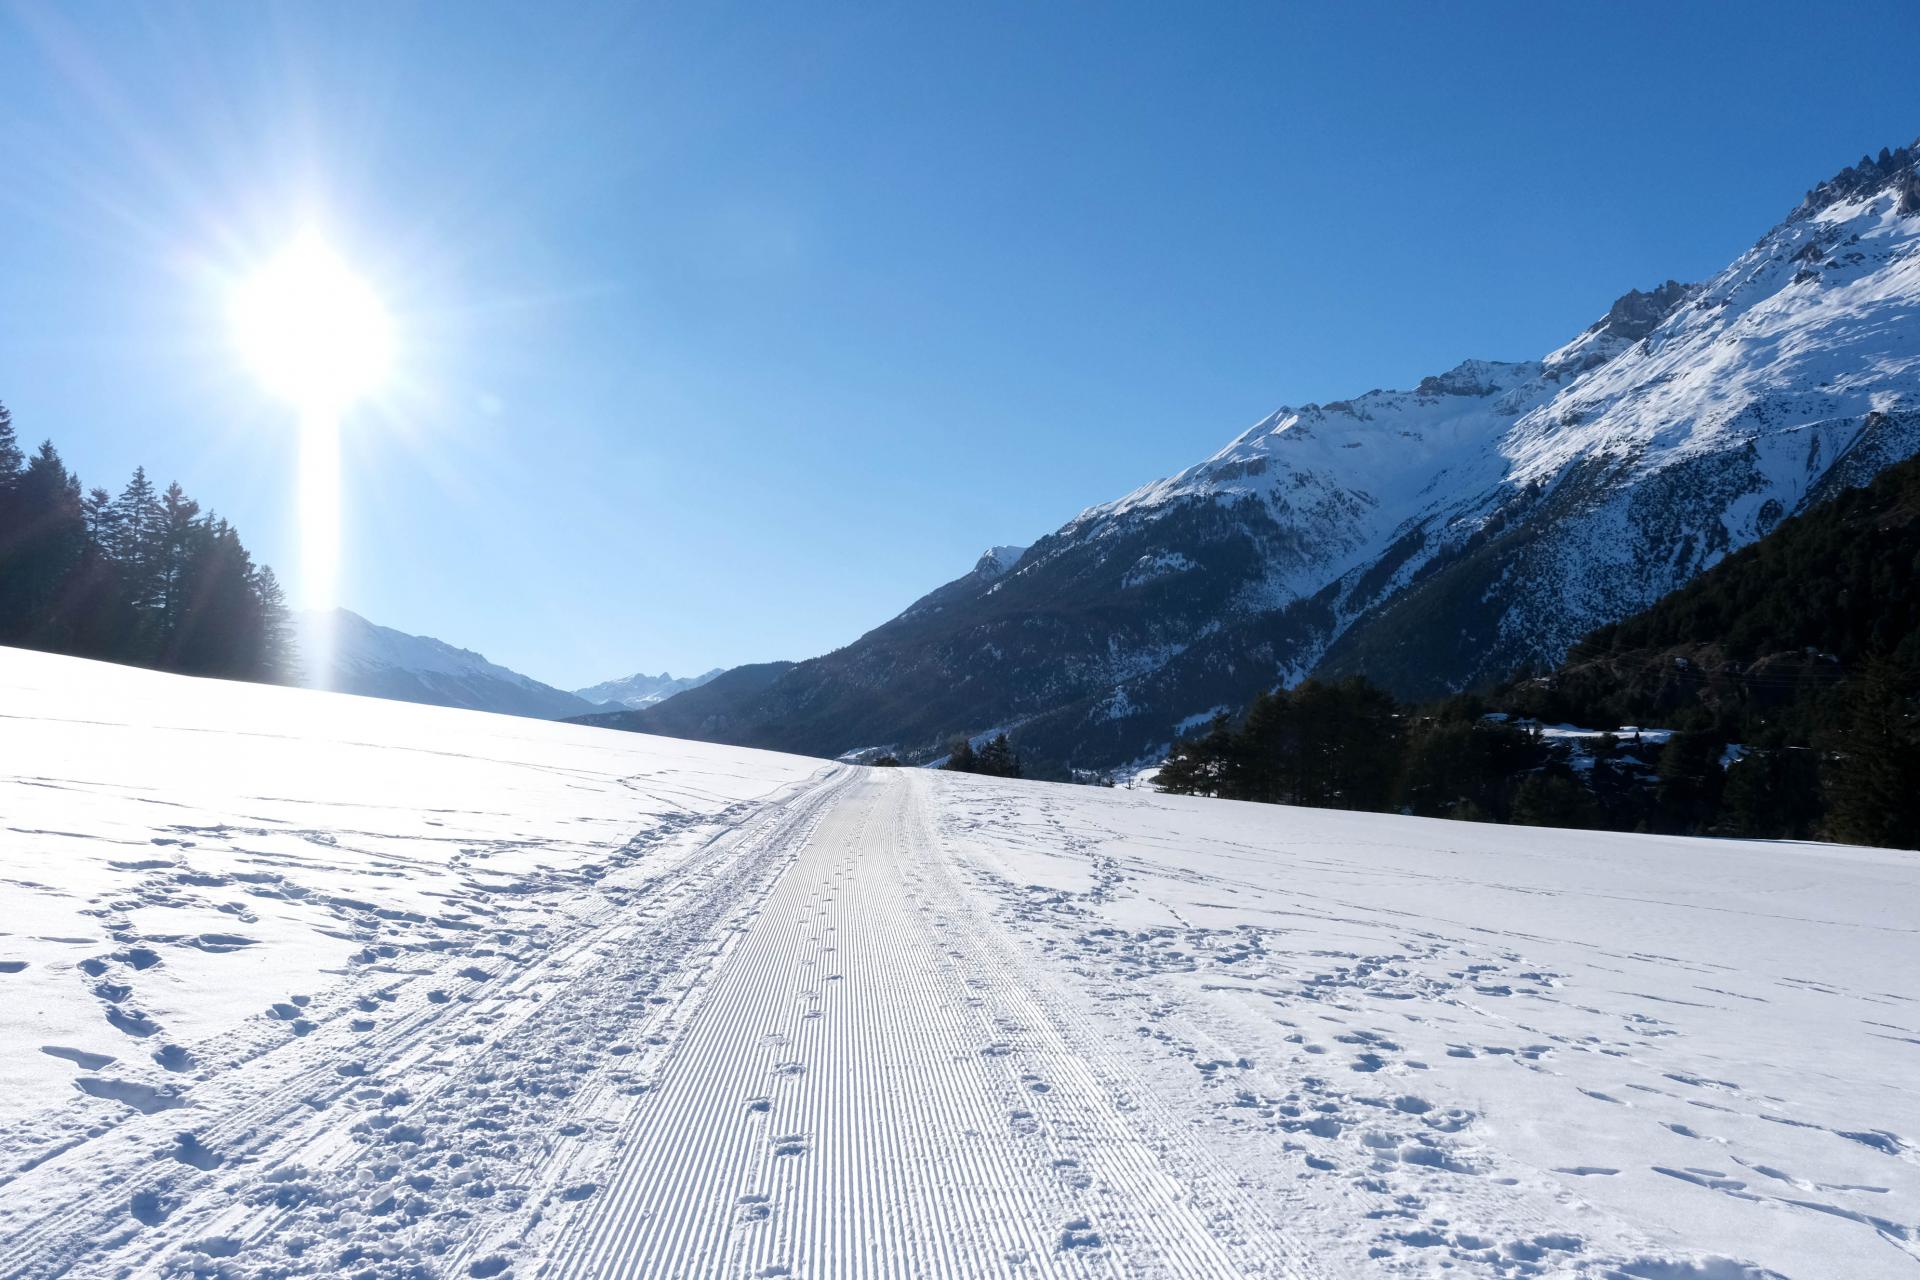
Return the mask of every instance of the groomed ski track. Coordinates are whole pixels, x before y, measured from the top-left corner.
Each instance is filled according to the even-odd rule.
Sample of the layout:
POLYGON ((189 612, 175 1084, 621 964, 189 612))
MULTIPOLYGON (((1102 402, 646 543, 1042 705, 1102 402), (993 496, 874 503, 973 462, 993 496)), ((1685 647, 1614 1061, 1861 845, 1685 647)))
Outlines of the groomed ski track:
POLYGON ((1197 1189, 1161 1157, 1169 1135, 1137 1127, 1034 998, 1037 982, 970 912, 950 872, 935 855, 923 779, 910 772, 865 771, 832 784, 841 795, 741 936, 643 1104, 629 1117, 606 1191, 575 1225, 540 1274, 620 1277, 701 1276, 1235 1275, 1288 1273, 1283 1234, 1263 1222, 1258 1246, 1222 1239, 1222 1224, 1248 1221, 1224 1175, 1197 1189))
POLYGON ((310 1032, 265 1050, 242 1039, 193 1092, 192 1109, 133 1097, 119 1123, 76 1130, 30 1158, 0 1139, 0 1275, 12 1277, 168 1275, 422 1277, 1306 1276, 1290 1237, 1140 1087, 1116 1076, 1045 997, 1050 980, 995 932, 938 854, 926 779, 915 772, 836 768, 764 805, 737 805, 668 873, 599 884, 600 902, 526 948, 368 992, 310 1032))

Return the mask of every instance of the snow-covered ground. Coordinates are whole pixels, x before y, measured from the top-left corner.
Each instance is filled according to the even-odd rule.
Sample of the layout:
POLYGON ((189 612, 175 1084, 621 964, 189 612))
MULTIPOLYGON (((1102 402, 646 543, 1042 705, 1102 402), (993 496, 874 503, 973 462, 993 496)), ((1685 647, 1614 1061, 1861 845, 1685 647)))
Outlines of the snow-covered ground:
POLYGON ((364 699, 182 679, 0 649, 0 1276, 1247 1276, 1906 1277, 1920 1268, 1920 856, 1809 845, 1693 841, 1443 823, 880 769, 364 699))

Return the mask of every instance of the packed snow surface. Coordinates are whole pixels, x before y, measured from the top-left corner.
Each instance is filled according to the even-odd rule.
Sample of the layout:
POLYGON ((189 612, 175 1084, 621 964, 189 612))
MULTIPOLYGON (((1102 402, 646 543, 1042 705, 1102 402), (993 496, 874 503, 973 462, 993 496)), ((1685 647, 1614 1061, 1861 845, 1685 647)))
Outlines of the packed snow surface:
POLYGON ((1371 1276, 1896 1277, 1920 1267, 1920 857, 1891 851, 1504 828, 879 769, 375 700, 191 680, 0 649, 0 1276, 1371 1276))

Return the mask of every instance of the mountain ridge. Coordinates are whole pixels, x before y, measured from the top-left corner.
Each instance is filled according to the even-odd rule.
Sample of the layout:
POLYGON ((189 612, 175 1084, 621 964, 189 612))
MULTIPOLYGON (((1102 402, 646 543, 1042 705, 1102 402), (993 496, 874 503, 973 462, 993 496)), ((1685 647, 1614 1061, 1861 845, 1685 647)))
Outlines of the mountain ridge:
POLYGON ((652 705, 692 688, 705 684, 727 669, 716 667, 696 676, 677 678, 664 671, 657 677, 642 672, 574 690, 573 695, 593 705, 612 705, 633 709, 652 705))
POLYGON ((324 613, 304 612, 297 619, 303 653, 332 652, 332 669, 324 678, 324 687, 338 692, 547 719, 561 719, 593 709, 589 702, 487 660, 483 655, 428 636, 414 635, 376 624, 342 607, 324 613), (319 629, 331 624, 331 643, 320 638, 319 629))
POLYGON ((1368 674, 1404 697, 1420 698, 1496 680, 1530 664, 1549 665, 1580 635, 1646 605, 1794 513, 1920 449, 1920 200, 1911 146, 1843 170, 1713 277, 1624 293, 1585 331, 1534 361, 1467 360, 1408 389, 1277 410, 1198 464, 1083 511, 990 575, 977 569, 936 589, 848 646, 798 665, 708 720, 725 741, 826 755, 883 745, 910 759, 936 754, 948 734, 1007 728, 1027 754, 1094 769, 1155 755, 1185 720, 1312 674, 1368 674))

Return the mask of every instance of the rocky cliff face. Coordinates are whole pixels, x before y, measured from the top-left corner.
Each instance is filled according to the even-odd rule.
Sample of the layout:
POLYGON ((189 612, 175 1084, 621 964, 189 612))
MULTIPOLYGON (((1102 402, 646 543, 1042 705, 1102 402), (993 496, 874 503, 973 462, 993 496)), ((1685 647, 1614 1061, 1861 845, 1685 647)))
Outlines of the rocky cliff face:
POLYGON ((1888 464, 1920 451, 1920 201, 1912 147, 1867 159, 1815 188, 1789 217, 1709 281, 1628 292, 1582 334, 1535 362, 1468 361, 1413 388, 1279 410, 1200 464, 1085 512, 1008 560, 997 554, 846 648, 796 667, 727 712, 728 740, 828 755, 883 745, 909 753, 936 751, 948 733, 1010 730, 1027 753, 1086 766, 1111 766, 1158 752, 1184 725, 1309 674, 1365 673, 1407 696, 1427 696, 1556 661, 1580 634, 1639 609, 1836 488, 1862 484, 1888 464))

